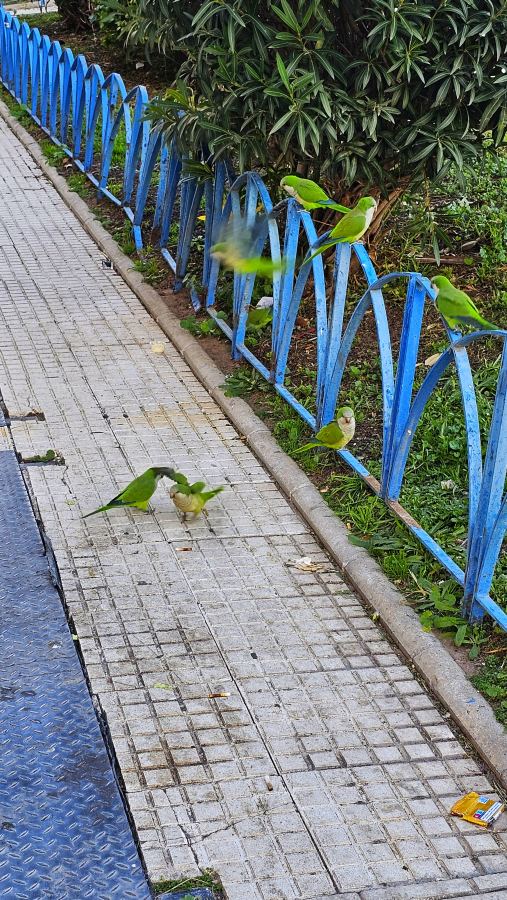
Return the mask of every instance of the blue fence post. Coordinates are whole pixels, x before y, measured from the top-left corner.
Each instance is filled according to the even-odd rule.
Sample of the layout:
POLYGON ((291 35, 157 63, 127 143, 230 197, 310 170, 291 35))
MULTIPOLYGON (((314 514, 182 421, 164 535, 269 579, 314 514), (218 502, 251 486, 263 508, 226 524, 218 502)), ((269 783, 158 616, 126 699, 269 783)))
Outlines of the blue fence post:
POLYGON ((505 531, 505 504, 504 491, 507 472, 507 340, 504 339, 501 368, 497 386, 484 463, 484 469, 474 518, 469 533, 463 604, 463 614, 472 621, 482 618, 484 614, 484 607, 481 602, 488 595, 496 563, 505 531))

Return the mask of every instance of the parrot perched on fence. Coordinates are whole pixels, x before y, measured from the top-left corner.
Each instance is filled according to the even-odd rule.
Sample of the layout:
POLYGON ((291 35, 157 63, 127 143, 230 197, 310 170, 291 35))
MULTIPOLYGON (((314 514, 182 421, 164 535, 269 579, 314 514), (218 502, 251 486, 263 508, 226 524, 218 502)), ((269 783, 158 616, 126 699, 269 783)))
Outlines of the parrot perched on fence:
POLYGON ((431 284, 436 292, 435 305, 450 328, 454 330, 458 329, 461 323, 473 326, 477 325, 488 330, 497 330, 497 326, 489 322, 482 317, 472 299, 464 292, 454 287, 448 278, 440 275, 433 277, 431 284))
POLYGON ((290 175, 282 178, 280 185, 290 196, 294 197, 303 208, 308 211, 318 208, 327 208, 336 210, 343 213, 349 212, 349 208, 337 203, 330 198, 319 184, 311 180, 294 175, 290 175))
POLYGON ((240 274, 249 274, 253 273, 268 277, 277 272, 281 272, 284 267, 283 261, 274 261, 267 257, 253 255, 255 246, 260 236, 261 229, 265 228, 266 216, 258 216, 255 225, 251 227, 232 218, 221 234, 219 242, 211 247, 211 254, 223 264, 225 268, 231 269, 240 274))
POLYGON ((377 205, 374 197, 365 197, 360 199, 356 206, 345 214, 331 231, 317 240, 304 259, 304 263, 308 263, 320 254, 339 243, 352 243, 359 240, 365 233, 371 224, 377 205))
POLYGON ((170 489, 170 496, 175 506, 183 513, 184 519, 189 512, 195 516, 199 515, 204 509, 208 501, 224 490, 224 486, 220 486, 216 488, 206 491, 205 488, 205 483, 201 481, 190 484, 186 476, 171 469, 172 474, 169 477, 176 482, 170 489))
POLYGON ((118 508, 133 507, 146 510, 150 499, 156 490, 158 482, 162 477, 172 478, 173 469, 165 467, 151 467, 128 484, 126 488, 110 501, 106 504, 91 512, 84 516, 84 518, 103 512, 118 508))
POLYGON ((314 447, 325 447, 336 450, 341 450, 348 444, 353 437, 355 432, 355 419, 353 410, 348 406, 338 408, 336 415, 336 420, 322 427, 316 434, 314 439, 295 451, 299 453, 314 447))

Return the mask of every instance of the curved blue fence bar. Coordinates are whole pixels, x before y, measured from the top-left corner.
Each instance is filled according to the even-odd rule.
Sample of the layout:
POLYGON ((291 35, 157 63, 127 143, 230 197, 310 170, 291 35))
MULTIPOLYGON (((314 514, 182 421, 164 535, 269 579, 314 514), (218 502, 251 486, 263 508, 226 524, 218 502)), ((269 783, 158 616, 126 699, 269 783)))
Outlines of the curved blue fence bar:
MULTIPOLYGON (((425 306, 435 298, 427 278, 413 272, 392 273, 379 278, 363 244, 337 246, 331 285, 326 280, 321 256, 297 268, 296 261, 318 237, 311 217, 292 198, 275 207, 262 178, 254 171, 236 177, 229 162, 218 163, 213 172, 199 177, 161 133, 144 118, 149 96, 141 85, 128 92, 120 75, 104 76, 101 69, 30 28, 0 7, 0 81, 56 145, 60 146, 103 196, 124 210, 139 251, 146 238, 157 245, 176 277, 176 288, 186 282, 195 308, 204 307, 231 342, 233 357, 247 360, 314 430, 333 419, 349 354, 365 314, 373 314, 377 335, 383 410, 381 477, 378 482, 349 450, 340 451, 340 456, 389 507, 463 588, 463 612, 471 622, 488 614, 507 631, 507 613, 490 598, 491 583, 507 528, 507 331, 488 332, 504 347, 487 445, 482 447, 474 382, 466 347, 485 338, 484 331, 464 336, 447 328, 448 346, 427 373, 419 389, 414 393, 417 360, 425 306), (451 365, 460 383, 468 452, 469 492, 467 558, 464 571, 398 503, 410 448, 421 416, 438 382, 451 365), (233 274, 233 322, 227 322, 219 315, 219 264, 209 251, 229 218, 241 216, 251 224, 261 210, 268 214, 256 248, 277 260, 286 259, 286 268, 272 277, 273 309, 270 368, 245 344, 248 314, 255 284, 255 275, 233 274), (316 345, 316 389, 312 411, 297 400, 287 383, 287 367, 296 320, 310 278, 315 307, 316 345), (399 352, 395 360, 382 288, 390 282, 400 282, 407 287, 399 352), (364 280, 365 291, 345 323, 350 269, 354 257, 364 280), (195 287, 195 260, 199 260, 199 288, 195 287)), ((192 162, 203 160, 203 151, 197 147, 192 162)))

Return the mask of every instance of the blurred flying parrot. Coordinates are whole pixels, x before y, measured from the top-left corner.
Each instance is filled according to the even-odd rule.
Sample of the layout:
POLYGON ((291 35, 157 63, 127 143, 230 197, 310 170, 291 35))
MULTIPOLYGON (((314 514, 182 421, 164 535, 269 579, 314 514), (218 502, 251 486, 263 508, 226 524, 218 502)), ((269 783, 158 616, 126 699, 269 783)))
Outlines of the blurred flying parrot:
POLYGON ((189 512, 196 516, 203 510, 208 501, 224 490, 224 486, 220 486, 211 490, 205 491, 205 483, 201 481, 190 484, 186 476, 171 469, 172 474, 169 477, 176 482, 170 489, 170 496, 174 504, 183 514, 184 520, 189 512))
POLYGON ((299 453, 314 447, 325 447, 336 450, 343 449, 353 437, 355 432, 355 419, 353 410, 348 406, 338 408, 336 415, 336 420, 322 427, 316 434, 314 439, 294 452, 299 453))
POLYGON ((327 208, 336 210, 343 213, 349 213, 349 208, 341 205, 332 200, 320 186, 314 181, 293 175, 283 177, 279 185, 291 196, 294 197, 301 206, 307 211, 318 208, 327 208))
POLYGON ((232 218, 221 234, 219 242, 211 247, 211 254, 223 264, 225 268, 231 269, 240 274, 249 274, 254 273, 268 277, 276 272, 281 272, 284 267, 283 261, 274 261, 267 257, 263 257, 258 255, 263 230, 267 233, 267 216, 258 216, 253 227, 247 226, 245 222, 232 218))
POLYGON ((365 197, 360 199, 356 206, 345 214, 331 231, 319 238, 309 251, 303 262, 308 263, 320 254, 339 243, 352 243, 359 240, 365 233, 371 224, 377 205, 375 199, 371 197, 365 197))
POLYGON ((447 277, 439 275, 434 277, 431 283, 436 293, 435 304, 444 319, 452 330, 459 330, 460 323, 473 326, 477 325, 488 330, 497 330, 497 326, 489 322, 482 317, 472 299, 464 292, 454 287, 447 277))
POLYGON ((158 482, 162 477, 172 478, 173 469, 165 467, 151 467, 128 484, 126 488, 110 501, 106 504, 82 517, 85 518, 89 517, 98 513, 117 508, 133 507, 146 510, 150 499, 156 490, 158 482))

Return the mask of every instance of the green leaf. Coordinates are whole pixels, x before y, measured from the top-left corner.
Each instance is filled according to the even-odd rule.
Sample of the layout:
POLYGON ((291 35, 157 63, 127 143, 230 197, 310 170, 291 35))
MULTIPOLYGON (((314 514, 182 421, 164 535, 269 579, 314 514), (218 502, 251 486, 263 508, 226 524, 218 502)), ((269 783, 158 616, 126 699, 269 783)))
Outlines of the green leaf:
POLYGON ((457 630, 454 638, 454 642, 457 647, 461 646, 465 639, 468 627, 466 623, 459 626, 457 630))
POLYGON ((286 68, 280 55, 277 52, 276 57, 276 63, 279 74, 282 82, 290 94, 290 83, 288 73, 286 68))

